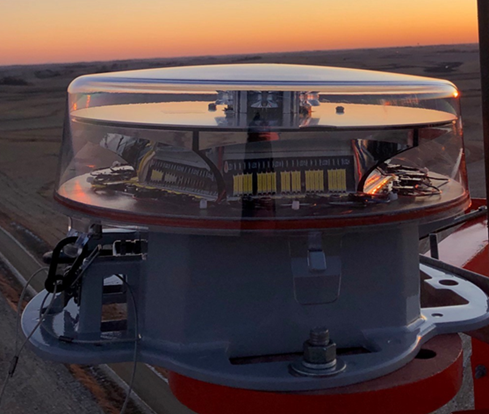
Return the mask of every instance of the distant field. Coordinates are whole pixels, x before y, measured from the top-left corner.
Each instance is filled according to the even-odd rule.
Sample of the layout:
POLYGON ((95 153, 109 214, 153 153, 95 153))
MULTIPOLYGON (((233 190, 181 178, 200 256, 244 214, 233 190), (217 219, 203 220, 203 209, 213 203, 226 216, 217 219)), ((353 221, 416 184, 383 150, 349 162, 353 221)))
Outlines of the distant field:
POLYGON ((67 220, 56 211, 52 201, 58 154, 61 137, 67 87, 72 79, 83 74, 123 70, 170 66, 233 63, 286 63, 336 66, 387 71, 448 79, 456 84, 462 92, 462 107, 464 116, 467 156, 473 195, 480 196, 484 195, 480 98, 480 86, 477 45, 455 45, 449 46, 412 47, 363 50, 328 51, 315 51, 254 55, 212 56, 124 61, 0 67, 0 224, 5 225, 34 250, 40 252, 49 245, 53 245, 66 231, 67 220))

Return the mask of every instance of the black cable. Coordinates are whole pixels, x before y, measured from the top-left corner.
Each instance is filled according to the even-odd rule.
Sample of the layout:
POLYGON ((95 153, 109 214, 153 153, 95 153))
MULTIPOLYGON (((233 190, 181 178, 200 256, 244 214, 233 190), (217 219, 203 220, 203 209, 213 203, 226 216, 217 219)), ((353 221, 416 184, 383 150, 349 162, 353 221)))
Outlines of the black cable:
MULTIPOLYGON (((56 266, 52 264, 50 268, 42 268, 37 270, 27 281, 21 293, 17 307, 16 324, 15 351, 0 394, 0 407, 9 381, 13 377, 22 351, 31 338, 43 323, 50 311, 55 301, 58 287, 58 283, 63 290, 68 287, 63 285, 63 280, 53 280, 52 287, 52 293, 47 292, 40 306, 39 313, 39 320, 18 349, 18 342, 21 308, 27 289, 34 277, 42 271, 48 271, 48 276, 55 273, 56 266), (53 296, 47 308, 43 311, 45 303, 50 294, 53 296)), ((119 278, 126 287, 131 297, 134 311, 134 328, 135 334, 134 339, 130 340, 125 339, 79 340, 70 337, 58 336, 47 329, 44 330, 53 335, 58 339, 67 343, 92 344, 98 345, 103 344, 127 342, 134 342, 133 367, 125 399, 121 409, 120 414, 124 414, 127 408, 133 388, 136 374, 137 366, 139 331, 137 305, 132 288, 120 274, 114 276, 119 278)), ((88 257, 81 270, 73 282, 79 281, 88 267, 91 265, 100 252, 101 246, 99 245, 88 257)), ((62 247, 67 244, 68 240, 66 238, 63 242, 58 244, 58 255, 62 247)), ((71 282, 68 288, 74 284, 71 282)))
MULTIPOLYGON (((90 340, 81 340, 69 337, 59 336, 45 327, 43 327, 44 331, 50 334, 59 340, 66 343, 81 344, 81 345, 86 344, 100 345, 120 343, 134 342, 133 365, 131 376, 123 405, 119 414, 124 414, 127 408, 133 388, 136 374, 137 366, 138 347, 139 335, 139 321, 137 307, 137 303, 132 288, 120 274, 114 275, 121 280, 128 290, 133 305, 134 313, 134 339, 112 339, 90 340)), ((41 310, 43 306, 41 303, 41 310)))
POLYGON ((83 261, 81 265, 78 273, 79 274, 73 273, 74 277, 74 280, 70 282, 69 288, 70 287, 76 284, 81 278, 85 272, 95 259, 97 258, 101 251, 103 246, 99 244, 94 249, 83 261))
MULTIPOLYGON (((120 414, 124 414, 127 408, 134 383, 136 373, 139 335, 138 315, 137 310, 137 304, 131 287, 121 275, 114 275, 118 277, 127 288, 132 300, 134 312, 134 320, 135 338, 130 342, 134 342, 133 368, 126 395, 120 414)), ((87 261, 80 265, 80 272, 74 277, 75 273, 72 272, 72 277, 66 277, 58 283, 63 283, 62 288, 67 289, 80 280, 87 269, 89 267, 99 254, 102 247, 103 246, 99 245, 84 259, 87 261), (66 281, 70 282, 69 286, 63 285, 66 281)), ((94 344, 98 345, 114 343, 129 342, 125 339, 89 340, 79 340, 74 338, 62 336, 57 336, 55 333, 45 329, 49 333, 55 336, 59 340, 67 343, 90 344, 94 344)), ((75 264, 79 261, 80 255, 75 261, 72 267, 76 267, 75 264)), ((36 325, 35 330, 37 329, 44 319, 44 318, 36 325)), ((42 310, 43 305, 41 305, 42 310)), ((27 338, 29 339, 31 335, 27 338)))
MULTIPOLYGON (((47 292, 42 302, 41 307, 41 312, 47 298, 51 295, 53 296, 48 306, 44 312, 42 312, 42 316, 31 331, 27 336, 21 346, 17 350, 18 340, 18 330, 16 334, 15 353, 13 357, 3 385, 0 394, 0 407, 2 402, 7 386, 9 382, 10 378, 12 378, 16 370, 20 355, 23 350, 30 339, 45 320, 46 316, 50 311, 53 304, 56 298, 56 284, 52 293, 47 292)), ((31 280, 44 268, 37 270, 30 278, 24 287, 21 297, 23 300, 23 297, 31 280)), ((19 300, 18 310, 21 306, 22 301, 19 300)), ((20 310, 17 314, 17 319, 20 312, 20 310)))
POLYGON ((78 238, 75 236, 71 236, 61 240, 52 251, 51 261, 47 277, 45 281, 45 289, 49 292, 53 292, 55 285, 60 278, 61 277, 57 274, 57 270, 59 262, 59 258, 64 248, 65 247, 70 244, 76 243, 78 238))
POLYGON ((22 305, 29 286, 30 286, 33 279, 42 271, 48 271, 48 267, 42 267, 33 273, 26 282, 20 294, 17 306, 16 321, 15 346, 14 347, 15 351, 17 351, 18 341, 19 337, 20 323, 20 318, 22 309, 22 305))
POLYGON ((6 388, 10 378, 12 377, 14 373, 19 359, 17 355, 20 321, 20 317, 22 305, 24 298, 31 283, 34 278, 42 271, 48 271, 48 268, 42 267, 33 273, 26 282, 22 290, 18 300, 16 318, 15 324, 16 326, 14 351, 14 356, 12 360, 3 385, 0 394, 0 406, 6 389, 6 388))

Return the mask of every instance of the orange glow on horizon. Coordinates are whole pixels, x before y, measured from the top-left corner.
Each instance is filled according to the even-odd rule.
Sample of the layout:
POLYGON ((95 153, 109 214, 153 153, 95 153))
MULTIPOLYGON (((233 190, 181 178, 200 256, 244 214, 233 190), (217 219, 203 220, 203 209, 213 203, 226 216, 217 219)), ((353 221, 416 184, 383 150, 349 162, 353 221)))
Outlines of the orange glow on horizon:
POLYGON ((467 43, 477 43, 476 3, 465 0, 432 0, 428 2, 419 0, 372 0, 365 2, 346 0, 339 2, 312 0, 306 3, 295 0, 229 0, 225 2, 214 0, 183 0, 177 2, 113 0, 74 2, 60 2, 56 0, 44 0, 40 2, 29 2, 29 8, 22 2, 7 2, 0 7, 0 65, 166 57, 317 50, 467 43))

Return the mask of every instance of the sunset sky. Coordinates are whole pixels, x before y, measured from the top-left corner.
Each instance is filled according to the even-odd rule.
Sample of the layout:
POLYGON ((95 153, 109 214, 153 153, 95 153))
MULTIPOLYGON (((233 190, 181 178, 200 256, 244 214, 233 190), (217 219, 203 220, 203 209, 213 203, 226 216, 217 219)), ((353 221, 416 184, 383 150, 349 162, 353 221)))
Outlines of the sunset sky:
POLYGON ((286 51, 314 50, 463 43, 477 43, 476 0, 226 0, 45 0, 0 0, 0 65, 142 58, 286 51))

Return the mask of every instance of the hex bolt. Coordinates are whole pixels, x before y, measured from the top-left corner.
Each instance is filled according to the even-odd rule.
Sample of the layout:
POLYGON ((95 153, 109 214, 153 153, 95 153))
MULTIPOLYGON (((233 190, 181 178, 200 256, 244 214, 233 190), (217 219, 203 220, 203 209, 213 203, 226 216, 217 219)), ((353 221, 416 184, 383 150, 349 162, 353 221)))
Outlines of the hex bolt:
POLYGON ((307 367, 313 369, 327 369, 334 368, 336 364, 336 344, 330 341, 329 332, 325 327, 318 327, 311 330, 309 339, 304 342, 303 349, 304 350, 302 364, 307 367))
POLYGON ((329 330, 325 327, 318 327, 311 329, 309 337, 303 344, 303 355, 301 359, 293 362, 290 366, 292 372, 300 375, 314 377, 325 377, 339 374, 345 370, 347 364, 342 360, 336 358, 336 344, 330 340, 329 330))
POLYGON ((310 331, 309 343, 312 345, 320 346, 324 346, 328 344, 329 342, 329 330, 324 327, 316 327, 310 331))
POLYGON ((474 376, 475 379, 479 379, 485 377, 487 374, 487 368, 483 365, 477 365, 475 369, 474 376))

